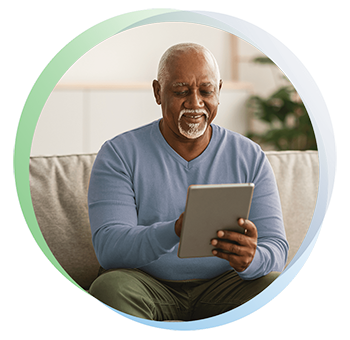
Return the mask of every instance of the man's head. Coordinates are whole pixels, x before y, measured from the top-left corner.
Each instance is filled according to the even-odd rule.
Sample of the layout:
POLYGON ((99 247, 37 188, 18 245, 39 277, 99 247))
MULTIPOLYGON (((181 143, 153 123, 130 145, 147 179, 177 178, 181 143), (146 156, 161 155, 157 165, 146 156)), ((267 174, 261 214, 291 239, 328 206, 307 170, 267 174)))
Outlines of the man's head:
POLYGON ((168 79, 169 75, 169 71, 172 67, 171 63, 173 59, 180 56, 184 54, 193 52, 195 53, 204 54, 208 62, 212 64, 212 65, 215 70, 217 82, 219 86, 220 76, 219 68, 215 58, 211 52, 208 49, 201 45, 193 43, 181 43, 172 46, 165 51, 160 60, 158 67, 158 73, 157 77, 158 81, 161 85, 168 79))
POLYGON ((158 80, 153 82, 154 93, 157 103, 162 106, 163 120, 163 132, 166 138, 171 135, 179 138, 192 139, 196 139, 205 134, 210 124, 216 116, 219 100, 219 94, 222 84, 217 63, 211 52, 201 45, 190 43, 185 43, 172 46, 165 52, 160 61, 158 71, 158 80))

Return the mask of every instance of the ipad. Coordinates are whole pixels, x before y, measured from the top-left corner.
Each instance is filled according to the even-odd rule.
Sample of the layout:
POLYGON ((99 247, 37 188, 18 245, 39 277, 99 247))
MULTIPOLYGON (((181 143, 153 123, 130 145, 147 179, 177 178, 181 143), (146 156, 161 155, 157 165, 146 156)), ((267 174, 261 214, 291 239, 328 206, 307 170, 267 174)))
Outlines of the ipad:
POLYGON ((178 257, 183 258, 215 256, 211 253, 214 248, 211 244, 211 240, 217 236, 217 231, 222 230, 231 230, 243 233, 244 229, 239 226, 237 222, 239 218, 248 219, 254 188, 254 183, 246 183, 242 184, 197 185, 192 185, 188 188, 186 205, 183 222, 178 251, 178 257))

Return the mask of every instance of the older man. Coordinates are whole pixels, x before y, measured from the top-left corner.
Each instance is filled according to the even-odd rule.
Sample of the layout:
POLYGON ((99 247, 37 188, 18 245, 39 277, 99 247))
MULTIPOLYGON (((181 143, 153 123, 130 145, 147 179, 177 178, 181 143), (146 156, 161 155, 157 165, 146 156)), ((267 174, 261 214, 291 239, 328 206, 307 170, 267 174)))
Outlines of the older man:
POLYGON ((154 320, 196 320, 216 315, 232 309, 251 299, 271 283, 283 268, 287 259, 288 245, 285 235, 278 192, 273 173, 264 153, 259 146, 241 135, 212 124, 218 110, 220 92, 222 85, 217 64, 211 52, 202 46, 188 43, 175 45, 166 51, 160 61, 157 80, 153 81, 154 96, 162 111, 162 119, 120 135, 105 143, 98 154, 92 170, 89 191, 89 210, 94 248, 102 268, 106 271, 97 278, 90 288, 91 294, 108 305, 131 315, 154 320), (214 257, 183 259, 178 258, 177 252, 188 185, 195 184, 245 183, 252 181, 255 186, 249 220, 239 219, 239 225, 246 230, 245 234, 221 230, 212 242, 214 257))

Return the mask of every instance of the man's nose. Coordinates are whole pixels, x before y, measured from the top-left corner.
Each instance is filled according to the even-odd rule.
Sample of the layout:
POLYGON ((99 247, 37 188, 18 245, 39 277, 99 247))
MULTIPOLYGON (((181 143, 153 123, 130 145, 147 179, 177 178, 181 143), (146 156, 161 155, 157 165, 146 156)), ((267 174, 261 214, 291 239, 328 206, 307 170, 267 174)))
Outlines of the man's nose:
POLYGON ((191 109, 195 109, 202 108, 204 107, 204 103, 200 95, 197 91, 193 91, 187 98, 185 105, 186 108, 191 109))

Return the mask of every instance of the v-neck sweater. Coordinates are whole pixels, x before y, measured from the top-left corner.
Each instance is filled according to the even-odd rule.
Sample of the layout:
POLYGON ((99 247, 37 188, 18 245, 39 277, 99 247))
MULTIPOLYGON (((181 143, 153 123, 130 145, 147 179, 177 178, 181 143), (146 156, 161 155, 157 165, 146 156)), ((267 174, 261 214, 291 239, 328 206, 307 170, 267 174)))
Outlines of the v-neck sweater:
POLYGON ((174 229, 176 221, 185 209, 188 185, 199 184, 253 183, 255 187, 249 217, 258 229, 258 244, 253 261, 246 270, 237 273, 244 279, 254 279, 267 274, 272 271, 282 271, 287 259, 288 245, 285 234, 278 190, 272 169, 265 154, 257 144, 239 134, 213 124, 211 140, 205 150, 197 157, 190 161, 185 160, 167 143, 159 129, 159 119, 145 126, 123 133, 104 143, 97 155, 92 169, 88 193, 89 213, 93 244, 98 260, 104 269, 121 268, 138 268, 160 279, 175 280, 206 279, 212 278, 232 269, 228 261, 216 257, 194 258, 183 259, 177 256, 179 241, 174 229))

